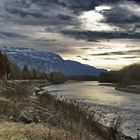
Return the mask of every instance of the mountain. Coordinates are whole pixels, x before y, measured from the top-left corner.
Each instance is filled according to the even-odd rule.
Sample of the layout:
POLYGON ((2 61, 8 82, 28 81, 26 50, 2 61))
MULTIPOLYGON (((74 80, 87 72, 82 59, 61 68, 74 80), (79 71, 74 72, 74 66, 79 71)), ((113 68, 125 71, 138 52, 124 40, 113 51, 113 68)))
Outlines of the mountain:
POLYGON ((88 65, 82 64, 78 62, 69 60, 64 60, 62 57, 55 53, 50 52, 38 51, 33 49, 25 48, 6 47, 1 47, 0 50, 1 51, 7 55, 10 60, 14 62, 21 68, 23 68, 24 65, 28 65, 29 68, 32 69, 34 68, 39 70, 43 72, 54 72, 54 71, 58 72, 58 71, 63 73, 68 76, 85 75, 97 75, 106 70, 100 69, 98 69, 88 65))

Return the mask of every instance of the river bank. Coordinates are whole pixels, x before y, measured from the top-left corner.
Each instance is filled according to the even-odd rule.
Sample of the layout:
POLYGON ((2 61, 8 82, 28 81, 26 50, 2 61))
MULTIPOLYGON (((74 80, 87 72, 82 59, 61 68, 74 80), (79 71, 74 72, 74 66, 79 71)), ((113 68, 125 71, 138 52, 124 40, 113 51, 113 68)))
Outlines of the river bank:
POLYGON ((67 110, 71 112, 69 115, 63 111, 65 110, 61 105, 63 104, 58 105, 56 110, 56 102, 58 103, 60 102, 56 100, 45 91, 44 95, 39 93, 42 92, 42 87, 51 84, 47 81, 8 81, 5 86, 5 83, 1 82, 0 91, 0 124, 2 128, 0 131, 0 139, 11 140, 11 139, 16 140, 16 139, 25 140, 61 140, 95 140, 93 139, 100 140, 106 140, 103 136, 98 134, 89 132, 84 126, 84 125, 78 122, 75 121, 77 120, 72 119, 72 115, 75 115, 73 111, 75 111, 73 109, 67 110))
POLYGON ((140 85, 130 85, 132 86, 121 87, 121 86, 119 87, 115 87, 116 90, 119 90, 124 92, 136 94, 140 94, 140 85))
POLYGON ((140 129, 140 109, 139 111, 140 106, 139 102, 140 100, 140 96, 137 94, 132 94, 116 90, 113 86, 101 86, 98 82, 92 81, 86 81, 78 82, 70 81, 68 82, 63 84, 57 85, 51 85, 43 88, 50 92, 50 94, 54 96, 60 100, 68 101, 69 99, 76 100, 79 104, 80 105, 90 112, 95 112, 95 119, 99 121, 102 125, 109 126, 111 122, 115 120, 113 119, 120 118, 121 122, 120 126, 119 127, 120 132, 135 139, 137 136, 137 134, 140 134, 139 127, 140 129))
MULTIPOLYGON (((81 102, 77 102, 75 99, 71 99, 65 98, 62 95, 58 96, 56 94, 52 95, 48 90, 48 86, 53 85, 47 81, 15 81, 14 83, 10 81, 5 87, 9 87, 8 91, 4 92, 4 90, 1 91, 0 101, 1 107, 0 123, 5 126, 12 125, 20 130, 29 128, 32 132, 26 133, 25 137, 30 137, 28 140, 35 135, 34 133, 38 133, 40 128, 43 132, 47 130, 48 134, 47 136, 43 133, 39 134, 38 138, 33 140, 38 140, 38 139, 43 140, 50 135, 52 140, 56 140, 54 139, 59 138, 61 133, 61 140, 117 140, 134 140, 130 137, 126 136, 118 131, 120 121, 118 117, 113 121, 111 126, 106 128, 103 124, 96 120, 96 113, 92 110, 88 110, 89 107, 81 102), (15 92, 11 92, 11 88, 20 92, 20 95, 15 92), (50 134, 50 130, 54 133, 50 134), (20 85, 20 88, 16 88, 20 85), (34 129, 31 129, 32 125, 34 129), (30 133, 33 133, 32 137, 30 133), (11 110, 11 112, 8 111, 11 110), (21 91, 22 88, 22 93, 21 91)), ((19 133, 23 135, 22 131, 19 133)))
POLYGON ((126 86, 116 83, 100 83, 101 86, 109 86, 110 88, 110 86, 115 88, 117 90, 122 91, 128 93, 136 94, 140 94, 140 85, 126 85, 128 86, 124 85, 126 86))
POLYGON ((108 127, 104 125, 97 120, 96 120, 95 116, 95 112, 91 112, 85 107, 81 107, 83 106, 82 103, 80 105, 76 100, 72 99, 60 98, 58 96, 54 96, 49 93, 45 93, 44 91, 43 95, 41 90, 41 96, 39 97, 43 96, 44 101, 48 103, 50 104, 48 105, 53 105, 57 113, 58 109, 59 110, 64 113, 64 116, 80 124, 80 128, 81 128, 85 127, 89 133, 90 132, 94 137, 95 135, 97 136, 96 139, 97 140, 100 135, 101 138, 99 139, 114 140, 134 140, 134 139, 128 136, 126 136, 120 132, 118 130, 120 123, 119 125, 120 121, 119 118, 116 118, 110 127, 108 127))

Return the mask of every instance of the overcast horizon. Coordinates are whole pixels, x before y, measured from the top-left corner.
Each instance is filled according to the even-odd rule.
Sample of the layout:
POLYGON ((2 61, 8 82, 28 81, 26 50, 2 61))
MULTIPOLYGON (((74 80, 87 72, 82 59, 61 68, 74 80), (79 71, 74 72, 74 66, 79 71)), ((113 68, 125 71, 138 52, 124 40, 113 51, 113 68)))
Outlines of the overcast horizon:
POLYGON ((99 68, 114 69, 118 69, 124 66, 134 63, 140 62, 140 4, 139 0, 103 0, 87 0, 85 3, 85 0, 0 0, 0 47, 6 46, 17 47, 24 47, 37 49, 39 50, 55 52, 62 56, 64 59, 68 59, 78 61, 82 63, 91 65, 99 68))

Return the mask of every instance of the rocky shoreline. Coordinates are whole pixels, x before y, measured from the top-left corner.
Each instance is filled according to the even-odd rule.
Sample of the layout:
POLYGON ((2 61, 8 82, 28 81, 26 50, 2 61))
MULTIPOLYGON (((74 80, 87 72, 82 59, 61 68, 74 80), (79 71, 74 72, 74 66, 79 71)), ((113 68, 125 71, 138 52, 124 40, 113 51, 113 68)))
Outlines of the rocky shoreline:
POLYGON ((125 86, 113 83, 101 83, 98 85, 105 86, 114 87, 115 89, 123 92, 135 94, 140 94, 140 85, 131 85, 125 86))
POLYGON ((6 85, 2 81, 0 88, 0 125, 3 125, 3 129, 2 133, 0 130, 0 139, 3 139, 3 137, 7 140, 11 140, 13 136, 16 139, 18 139, 19 135, 23 138, 19 140, 48 140, 46 139, 53 140, 95 140, 93 139, 102 140, 107 140, 103 138, 103 137, 96 134, 92 135, 92 133, 88 132, 83 125, 78 123, 74 120, 67 116, 64 112, 63 108, 57 108, 57 111, 56 109, 55 100, 50 100, 54 98, 49 97, 49 94, 41 94, 43 95, 38 94, 41 90, 42 86, 50 84, 48 81, 8 81, 6 85), (8 125, 9 126, 12 126, 13 129, 9 129, 8 125), (12 130, 15 128, 16 132, 12 130), (1 135, 5 133, 7 134, 3 135, 1 135))
POLYGON ((138 94, 140 94, 140 85, 131 85, 133 86, 121 87, 117 87, 114 89, 121 91, 129 93, 138 94))
MULTIPOLYGON (((79 103, 75 100, 77 99, 69 99, 62 96, 60 97, 57 95, 51 95, 51 93, 46 92, 46 89, 43 93, 44 88, 42 86, 41 92, 40 90, 41 95, 46 96, 51 100, 49 101, 54 100, 52 101, 56 103, 55 104, 54 107, 57 103, 57 107, 60 105, 58 104, 59 102, 61 107, 61 104, 66 107, 67 106, 73 106, 73 109, 71 110, 76 110, 74 109, 77 108, 77 105, 79 109, 80 107, 80 112, 81 110, 83 114, 84 112, 87 119, 82 123, 86 123, 83 125, 86 126, 85 124, 89 122, 91 125, 92 126, 88 126, 87 129, 90 128, 89 130, 91 133, 95 133, 94 132, 99 134, 100 135, 104 138, 110 140, 134 140, 136 139, 129 137, 131 136, 127 136, 123 134, 117 130, 119 126, 119 118, 115 118, 117 119, 111 124, 113 125, 109 127, 105 126, 99 122, 97 122, 94 118, 95 112, 91 112, 81 106, 82 102, 79 106, 79 103), (93 132, 91 131, 94 130, 93 132), (94 125, 94 129, 93 127, 94 125)), ((79 110, 75 112, 73 111, 71 112, 73 113, 78 113, 79 110)), ((66 109, 69 110, 69 107, 66 109)), ((80 120, 80 115, 79 118, 80 120)), ((66 114, 68 114, 67 112, 66 114)))

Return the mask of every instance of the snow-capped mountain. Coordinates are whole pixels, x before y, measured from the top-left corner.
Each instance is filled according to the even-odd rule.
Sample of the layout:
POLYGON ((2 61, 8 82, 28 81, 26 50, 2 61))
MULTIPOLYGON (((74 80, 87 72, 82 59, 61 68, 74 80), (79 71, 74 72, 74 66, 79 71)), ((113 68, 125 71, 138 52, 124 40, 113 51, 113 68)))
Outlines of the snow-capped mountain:
POLYGON ((20 68, 23 68, 24 65, 28 65, 29 68, 32 69, 34 68, 39 70, 43 72, 49 72, 58 71, 63 73, 68 76, 73 75, 97 75, 106 70, 101 69, 97 69, 91 66, 79 63, 79 62, 69 60, 65 60, 57 54, 50 52, 38 51, 33 49, 23 48, 6 47, 2 47, 0 50, 1 51, 7 55, 9 59, 16 63, 20 68))

